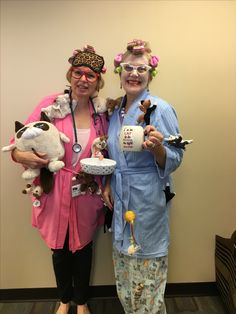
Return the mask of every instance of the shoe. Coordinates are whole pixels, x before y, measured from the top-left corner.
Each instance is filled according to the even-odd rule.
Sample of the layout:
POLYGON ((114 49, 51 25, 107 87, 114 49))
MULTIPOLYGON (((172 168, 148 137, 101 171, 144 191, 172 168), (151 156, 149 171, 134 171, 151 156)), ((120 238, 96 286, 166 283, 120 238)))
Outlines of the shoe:
POLYGON ((69 303, 65 304, 61 302, 59 307, 56 313, 57 314, 68 314, 70 305, 69 303))

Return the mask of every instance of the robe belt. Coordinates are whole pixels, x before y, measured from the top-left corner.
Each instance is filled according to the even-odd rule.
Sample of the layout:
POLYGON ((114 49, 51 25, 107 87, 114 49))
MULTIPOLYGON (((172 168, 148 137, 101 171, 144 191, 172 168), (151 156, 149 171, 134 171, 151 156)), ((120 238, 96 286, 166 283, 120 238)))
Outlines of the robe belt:
POLYGON ((143 168, 138 167, 126 169, 125 168, 121 170, 121 169, 116 168, 113 174, 115 176, 116 186, 115 196, 116 200, 116 205, 114 209, 115 218, 114 225, 115 231, 114 235, 114 239, 117 241, 122 241, 123 239, 123 234, 126 223, 123 218, 125 211, 128 210, 130 193, 130 179, 129 175, 136 174, 144 174, 157 172, 157 168, 155 166, 152 166, 143 168), (123 189, 124 186, 124 191, 123 189))

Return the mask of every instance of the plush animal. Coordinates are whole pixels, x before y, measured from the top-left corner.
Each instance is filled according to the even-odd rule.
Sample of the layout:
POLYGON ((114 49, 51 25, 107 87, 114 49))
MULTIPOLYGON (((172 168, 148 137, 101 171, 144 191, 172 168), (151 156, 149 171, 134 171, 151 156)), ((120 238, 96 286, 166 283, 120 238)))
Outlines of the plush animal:
POLYGON ((96 91, 92 96, 91 98, 93 102, 96 113, 103 113, 107 111, 107 109, 106 104, 107 100, 99 96, 98 95, 98 91, 96 91))
POLYGON ((178 148, 186 149, 185 148, 185 146, 192 143, 193 142, 192 138, 191 140, 183 140, 182 135, 176 135, 178 136, 170 135, 169 137, 164 140, 170 145, 178 148))
POLYGON ((37 199, 39 199, 43 192, 43 191, 42 187, 38 185, 36 186, 33 184, 27 184, 25 189, 21 192, 24 194, 31 194, 37 199))
MULTIPOLYGON (((54 120, 52 119, 57 118, 61 119, 65 117, 69 114, 71 113, 70 104, 70 97, 69 93, 71 93, 67 90, 65 90, 65 93, 61 95, 57 96, 57 97, 53 103, 53 104, 47 107, 42 108, 41 111, 46 113, 50 120, 54 120)), ((98 95, 98 91, 94 91, 96 92, 92 95, 91 99, 93 102, 96 113, 103 113, 107 111, 107 101, 106 99, 99 96, 98 95)), ((76 105, 76 101, 72 99, 72 103, 73 107, 76 105)))
POLYGON ((41 111, 45 113, 49 118, 51 120, 53 120, 55 118, 59 118, 61 119, 65 117, 71 112, 70 109, 70 98, 69 93, 65 92, 67 93, 57 96, 57 97, 53 103, 53 104, 47 107, 42 108, 41 111))
POLYGON ((115 109, 118 109, 121 103, 122 99, 122 97, 120 97, 116 99, 107 98, 106 101, 106 106, 108 113, 109 116, 111 116, 115 109))
POLYGON ((107 230, 109 232, 113 231, 111 230, 113 215, 113 210, 112 210, 104 204, 103 210, 104 212, 105 217, 104 222, 104 232, 105 234, 107 230))
POLYGON ((99 195, 101 194, 101 189, 100 189, 98 184, 95 180, 94 175, 86 173, 82 171, 80 171, 75 177, 80 183, 80 188, 81 194, 85 194, 87 192, 91 194, 95 194, 95 193, 99 195))
POLYGON ((40 181, 44 192, 49 193, 52 186, 52 173, 57 171, 64 167, 64 163, 61 159, 63 158, 64 154, 64 149, 63 142, 67 143, 71 140, 63 133, 58 131, 58 129, 51 123, 46 114, 42 112, 41 115, 41 120, 29 123, 26 126, 17 121, 15 123, 15 140, 14 144, 1 148, 5 152, 14 150, 16 148, 21 151, 33 151, 36 155, 38 151, 39 152, 46 153, 46 157, 49 161, 47 168, 35 169, 27 168, 22 174, 22 178, 31 184, 36 177, 40 176, 40 181))
POLYGON ((176 194, 176 193, 171 191, 170 186, 170 185, 171 184, 167 183, 165 188, 166 189, 162 191, 165 193, 166 201, 166 205, 176 194))
POLYGON ((104 156, 102 152, 106 149, 107 145, 107 141, 108 137, 104 135, 103 136, 95 138, 92 144, 91 150, 92 154, 92 157, 99 158, 101 161, 104 157, 104 156))
POLYGON ((113 113, 115 109, 118 109, 120 104, 121 104, 122 97, 116 98, 118 99, 107 98, 105 99, 99 96, 97 90, 92 97, 91 97, 93 101, 95 109, 97 113, 103 113, 107 111, 109 116, 113 113))
MULTIPOLYGON (((44 107, 40 110, 43 112, 48 116, 50 120, 57 118, 61 119, 67 116, 71 112, 70 105, 70 98, 69 91, 65 90, 64 94, 57 96, 57 97, 53 103, 53 104, 47 107, 44 107)), ((116 99, 106 98, 106 99, 99 96, 98 95, 98 91, 95 91, 91 98, 93 102, 96 113, 103 113, 107 111, 110 116, 116 108, 117 109, 121 103, 122 97, 120 97, 116 99)), ((74 106, 76 105, 76 101, 72 99, 72 105, 74 106)))
POLYGON ((156 105, 153 105, 151 108, 151 102, 148 98, 148 100, 142 100, 140 106, 139 104, 139 108, 143 113, 138 117, 137 121, 138 123, 142 123, 145 122, 147 126, 148 125, 150 124, 150 116, 151 112, 155 110, 156 109, 156 105))

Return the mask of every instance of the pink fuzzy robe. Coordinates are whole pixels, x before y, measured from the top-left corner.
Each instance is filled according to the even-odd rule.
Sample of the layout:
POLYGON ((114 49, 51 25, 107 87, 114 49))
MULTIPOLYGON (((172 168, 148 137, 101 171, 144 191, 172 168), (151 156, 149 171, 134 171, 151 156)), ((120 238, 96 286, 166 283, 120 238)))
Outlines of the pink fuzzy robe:
MULTIPOLYGON (((65 163, 65 168, 57 172, 54 176, 54 186, 52 191, 48 194, 43 194, 40 198, 40 206, 32 208, 32 225, 38 229, 42 237, 50 248, 58 249, 63 247, 67 230, 69 225, 69 249, 73 252, 82 248, 92 240, 97 227, 104 223, 103 202, 100 195, 94 195, 86 194, 71 198, 72 176, 81 169, 79 161, 74 168, 72 165, 72 148, 74 132, 71 114, 62 119, 54 119, 54 125, 70 139, 70 143, 65 144, 65 156, 63 160, 65 163)), ((107 123, 105 114, 100 114, 100 118, 97 118, 95 127, 91 116, 90 132, 90 137, 87 146, 80 156, 80 160, 91 156, 91 146, 94 139, 99 136, 107 134, 107 123)), ((26 123, 39 120, 42 107, 46 107, 52 104, 57 95, 45 97, 29 117, 26 123)), ((91 115, 93 112, 92 105, 90 104, 91 115)), ((101 184, 101 177, 99 177, 97 182, 101 184)))

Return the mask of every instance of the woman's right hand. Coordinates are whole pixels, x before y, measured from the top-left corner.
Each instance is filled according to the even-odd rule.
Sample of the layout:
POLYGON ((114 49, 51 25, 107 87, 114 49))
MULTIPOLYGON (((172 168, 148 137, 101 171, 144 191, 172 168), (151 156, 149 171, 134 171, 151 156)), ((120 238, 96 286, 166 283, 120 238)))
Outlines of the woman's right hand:
POLYGON ((47 165, 49 161, 48 159, 45 159, 46 154, 45 153, 29 151, 21 151, 16 148, 12 151, 12 157, 16 162, 21 163, 24 167, 33 169, 40 168, 41 168, 47 165))

